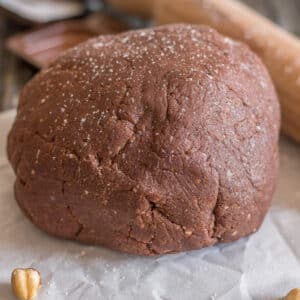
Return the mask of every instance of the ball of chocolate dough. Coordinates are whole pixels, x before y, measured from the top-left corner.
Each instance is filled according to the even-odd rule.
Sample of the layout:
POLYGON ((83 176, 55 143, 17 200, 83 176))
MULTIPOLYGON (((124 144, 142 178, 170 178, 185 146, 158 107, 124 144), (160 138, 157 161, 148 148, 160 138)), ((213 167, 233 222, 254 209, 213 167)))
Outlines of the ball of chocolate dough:
POLYGON ((126 252, 143 255, 155 255, 197 249, 221 242, 231 242, 258 230, 270 205, 276 179, 278 166, 279 104, 274 88, 267 71, 257 56, 246 46, 221 35, 209 27, 179 24, 134 31, 112 36, 101 36, 73 48, 28 83, 21 93, 17 116, 8 139, 8 152, 10 161, 16 173, 15 194, 18 204, 36 226, 53 235, 90 244, 96 244, 126 252))

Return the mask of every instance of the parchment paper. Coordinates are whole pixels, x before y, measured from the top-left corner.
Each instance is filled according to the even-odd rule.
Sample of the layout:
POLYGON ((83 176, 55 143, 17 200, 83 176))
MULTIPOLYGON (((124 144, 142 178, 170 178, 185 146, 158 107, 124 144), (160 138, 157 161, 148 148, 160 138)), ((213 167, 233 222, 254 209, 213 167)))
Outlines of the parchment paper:
POLYGON ((229 300, 250 299, 273 300, 281 298, 291 289, 300 286, 300 148, 285 138, 281 139, 281 173, 278 190, 272 208, 259 232, 235 243, 217 246, 202 250, 153 258, 144 258, 122 254, 99 247, 85 246, 51 237, 38 230, 23 216, 14 200, 13 193, 14 175, 5 157, 5 146, 6 136, 14 115, 14 111, 0 115, 0 300, 14 300, 9 285, 11 272, 15 267, 33 267, 40 270, 43 284, 37 300, 83 299, 88 300, 104 299, 181 300, 201 300, 212 299, 229 300))

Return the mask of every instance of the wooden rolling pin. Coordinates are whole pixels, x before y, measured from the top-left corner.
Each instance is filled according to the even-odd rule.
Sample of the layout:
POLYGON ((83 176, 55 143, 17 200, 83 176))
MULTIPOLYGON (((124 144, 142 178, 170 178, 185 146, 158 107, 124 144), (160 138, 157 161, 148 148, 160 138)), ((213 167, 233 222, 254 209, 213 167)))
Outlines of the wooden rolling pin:
POLYGON ((246 6, 234 0, 157 0, 154 10, 154 15, 157 23, 162 24, 179 22, 198 23, 206 24, 216 29, 220 32, 235 39, 246 42, 261 58, 267 66, 275 84, 280 98, 282 110, 282 125, 284 133, 300 143, 300 40, 246 6))
POLYGON ((154 3, 155 0, 107 0, 107 2, 111 4, 114 7, 131 15, 134 15, 143 17, 147 17, 152 16, 154 3))

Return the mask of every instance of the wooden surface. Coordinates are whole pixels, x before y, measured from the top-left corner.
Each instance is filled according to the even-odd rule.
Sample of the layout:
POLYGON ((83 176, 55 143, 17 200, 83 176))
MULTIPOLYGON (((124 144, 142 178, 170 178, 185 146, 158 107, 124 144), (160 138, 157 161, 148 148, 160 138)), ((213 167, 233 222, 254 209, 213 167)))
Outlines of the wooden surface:
MULTIPOLYGON (((0 16, 0 111, 9 109, 16 106, 18 92, 25 82, 29 80, 34 75, 35 70, 8 52, 5 48, 5 42, 6 38, 16 32, 18 32, 25 29, 15 23, 0 16)), ((300 16, 300 0, 244 0, 245 3, 250 5, 274 21, 278 23, 288 30, 297 34, 300 34, 300 21, 298 20, 300 16)))
POLYGON ((23 62, 7 51, 5 47, 5 41, 8 36, 23 29, 23 28, 14 23, 11 22, 3 17, 0 17, 0 111, 9 109, 16 106, 17 100, 17 96, 20 89, 26 81, 30 79, 34 73, 34 70, 23 62))

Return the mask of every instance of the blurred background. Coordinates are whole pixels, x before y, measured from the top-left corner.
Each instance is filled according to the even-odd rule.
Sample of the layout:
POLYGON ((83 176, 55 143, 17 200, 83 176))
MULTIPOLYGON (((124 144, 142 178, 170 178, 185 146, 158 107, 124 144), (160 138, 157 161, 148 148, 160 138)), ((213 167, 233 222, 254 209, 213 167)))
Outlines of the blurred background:
MULTIPOLYGON (((121 1, 80 0, 0 0, 0 112, 16 106, 18 94, 23 85, 41 68, 48 64, 64 50, 96 35, 120 32, 129 28, 146 27, 154 22, 147 16, 147 12, 124 9, 121 1), (139 16, 132 15, 137 13, 139 16)), ((244 0, 244 2, 297 36, 300 32, 300 0, 244 0)))

